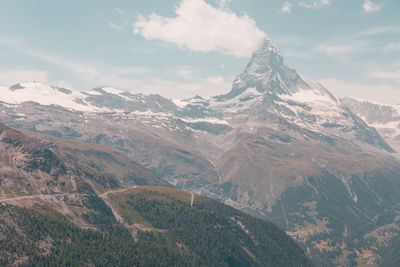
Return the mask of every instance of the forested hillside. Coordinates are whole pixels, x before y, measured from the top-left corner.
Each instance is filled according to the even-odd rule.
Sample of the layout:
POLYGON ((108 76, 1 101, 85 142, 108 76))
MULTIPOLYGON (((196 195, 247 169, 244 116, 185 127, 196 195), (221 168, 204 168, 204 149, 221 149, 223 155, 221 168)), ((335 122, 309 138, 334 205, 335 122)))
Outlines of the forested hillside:
POLYGON ((256 219, 221 203, 196 195, 192 207, 190 193, 169 188, 157 187, 138 187, 126 191, 110 194, 110 198, 124 218, 125 225, 113 220, 104 221, 94 227, 79 227, 70 222, 67 217, 46 206, 36 204, 28 209, 4 204, 0 208, 0 266, 168 266, 313 266, 302 250, 281 230, 271 223, 256 219))

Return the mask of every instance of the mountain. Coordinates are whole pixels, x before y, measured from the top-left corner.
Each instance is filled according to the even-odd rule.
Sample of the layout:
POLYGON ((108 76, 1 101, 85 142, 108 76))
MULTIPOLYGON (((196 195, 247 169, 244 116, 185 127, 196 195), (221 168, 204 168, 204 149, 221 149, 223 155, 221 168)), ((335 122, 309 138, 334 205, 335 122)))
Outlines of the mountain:
POLYGON ((300 243, 314 259, 324 265, 359 265, 378 262, 381 250, 399 231, 399 217, 400 163, 395 157, 394 150, 378 132, 348 107, 345 102, 337 98, 321 85, 308 79, 286 65, 276 45, 270 40, 266 40, 261 48, 253 55, 243 73, 235 79, 231 91, 223 95, 207 98, 199 96, 181 100, 170 100, 157 95, 143 96, 120 91, 109 87, 101 87, 85 92, 60 92, 59 88, 33 83, 17 84, 16 89, 1 87, 0 120, 8 125, 60 137, 100 144, 117 149, 177 187, 211 197, 252 214, 271 220, 284 229, 300 243), (38 97, 33 97, 33 92, 39 93, 36 87, 47 87, 44 91, 53 97, 60 94, 67 94, 72 101, 70 106, 58 100, 51 105, 38 97))
POLYGON ((140 164, 134 161, 123 153, 107 147, 100 145, 85 143, 59 138, 53 136, 24 131, 21 132, 35 138, 40 138, 43 142, 47 142, 48 146, 72 160, 91 169, 96 172, 108 175, 117 179, 118 183, 124 185, 148 185, 171 186, 169 183, 153 174, 150 170, 144 167, 140 164))
POLYGON ((80 225, 90 225, 113 220, 111 212, 104 203, 99 194, 111 190, 115 190, 124 185, 169 185, 168 183, 157 177, 147 169, 120 153, 101 146, 81 143, 23 131, 19 131, 0 124, 0 198, 1 202, 31 206, 38 203, 45 202, 61 213, 70 217, 72 221, 80 225))
POLYGON ((0 266, 7 266, 162 266, 296 266, 314 266, 300 247, 274 224, 248 215, 216 201, 169 187, 167 183, 119 152, 97 145, 81 143, 24 131, 15 130, 0 124, 0 266), (147 186, 136 186, 143 183, 147 186))
POLYGON ((349 98, 344 98, 343 101, 349 109, 356 114, 365 121, 372 127, 376 128, 378 131, 391 146, 398 152, 400 151, 400 105, 392 105, 377 103, 363 99, 349 98))

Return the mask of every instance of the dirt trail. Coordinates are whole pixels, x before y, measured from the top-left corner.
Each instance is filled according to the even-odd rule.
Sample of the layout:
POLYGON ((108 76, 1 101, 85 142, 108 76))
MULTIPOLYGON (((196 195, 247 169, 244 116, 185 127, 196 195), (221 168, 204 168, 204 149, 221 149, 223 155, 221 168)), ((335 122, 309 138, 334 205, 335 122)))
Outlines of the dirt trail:
POLYGON ((111 193, 123 192, 137 187, 138 186, 130 186, 132 187, 128 187, 119 189, 111 190, 107 191, 102 194, 99 194, 99 197, 104 198, 102 197, 107 197, 108 194, 111 193))
POLYGON ((21 196, 9 198, 0 198, 0 203, 9 202, 13 202, 21 200, 30 199, 40 198, 41 199, 48 199, 52 198, 56 196, 67 196, 71 197, 78 196, 90 196, 90 194, 69 193, 66 194, 60 193, 56 193, 52 194, 41 194, 37 195, 21 196))
POLYGON ((124 221, 122 217, 114 207, 108 198, 108 194, 113 193, 123 192, 137 187, 138 186, 133 186, 131 187, 122 188, 120 189, 110 190, 98 195, 105 203, 111 210, 116 220, 126 226, 128 226, 124 221))
MULTIPOLYGON (((21 200, 30 199, 40 198, 41 199, 47 199, 51 198, 55 196, 67 196, 71 197, 78 196, 90 196, 94 194, 74 193, 53 193, 51 194, 39 194, 37 195, 19 196, 7 198, 0 198, 0 202, 8 202, 21 200)), ((103 199, 105 197, 110 193, 124 192, 130 189, 136 188, 138 186, 134 186, 130 187, 122 188, 120 189, 110 190, 100 194, 96 192, 99 197, 103 199)))
POLYGON ((115 193, 122 192, 138 187, 136 186, 131 186, 133 187, 128 187, 114 190, 110 190, 98 195, 111 210, 116 220, 120 223, 126 228, 130 230, 133 238, 136 239, 138 232, 139 229, 145 231, 146 231, 145 226, 138 224, 129 225, 129 224, 125 222, 123 218, 115 208, 108 197, 109 193, 115 193))
MULTIPOLYGON (((62 194, 64 193, 43 194, 24 196, 19 196, 8 198, 0 198, 0 203, 9 203, 11 204, 16 202, 25 200, 30 199, 34 199, 51 200, 55 197, 64 196, 72 197, 79 196, 91 196, 96 195, 101 198, 104 202, 111 210, 116 220, 127 228, 131 230, 132 235, 135 239, 138 229, 147 230, 144 226, 138 224, 132 225, 127 224, 112 203, 108 197, 109 194, 112 193, 124 192, 137 187, 138 186, 130 186, 132 187, 127 187, 108 191, 101 193, 95 191, 96 194, 86 194, 72 193, 68 193, 62 194)), ((85 227, 91 227, 90 225, 85 227)))

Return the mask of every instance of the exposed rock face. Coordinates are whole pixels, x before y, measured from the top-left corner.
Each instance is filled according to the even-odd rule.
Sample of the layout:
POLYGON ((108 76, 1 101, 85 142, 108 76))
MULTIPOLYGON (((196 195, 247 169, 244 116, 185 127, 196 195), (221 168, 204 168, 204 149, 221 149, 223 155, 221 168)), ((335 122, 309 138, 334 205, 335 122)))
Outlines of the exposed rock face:
POLYGON ((313 256, 334 264, 352 264, 356 261, 375 261, 378 257, 376 240, 391 239, 387 229, 398 229, 399 217, 400 164, 393 154, 394 150, 381 136, 376 129, 367 124, 356 111, 334 96, 323 86, 304 77, 286 65, 275 44, 270 40, 266 40, 263 46, 254 54, 244 72, 236 78, 231 91, 227 94, 210 98, 195 97, 190 99, 173 101, 157 96, 134 95, 107 87, 102 87, 86 92, 66 92, 53 87, 46 88, 46 92, 56 91, 55 95, 62 94, 74 104, 69 106, 57 99, 52 106, 43 100, 23 102, 29 100, 23 92, 32 88, 33 84, 20 84, 17 89, 1 88, 0 119, 9 125, 87 142, 102 144, 119 150, 179 187, 211 196, 231 205, 275 221, 301 241, 313 256), (363 248, 373 251, 367 256, 360 255, 363 248))
POLYGON ((3 196, 9 197, 9 196, 25 194, 29 195, 40 194, 47 194, 56 192, 75 193, 93 193, 82 178, 85 172, 75 166, 63 156, 58 154, 52 149, 50 144, 41 139, 28 137, 22 133, 0 124, 0 148, 1 176, 1 188, 7 190, 7 192, 3 192, 3 196))
POLYGON ((377 103, 370 101, 362 99, 348 98, 344 98, 343 101, 349 109, 353 111, 358 116, 364 120, 372 127, 376 128, 380 134, 396 151, 399 156, 400 148, 400 105, 392 105, 377 103))

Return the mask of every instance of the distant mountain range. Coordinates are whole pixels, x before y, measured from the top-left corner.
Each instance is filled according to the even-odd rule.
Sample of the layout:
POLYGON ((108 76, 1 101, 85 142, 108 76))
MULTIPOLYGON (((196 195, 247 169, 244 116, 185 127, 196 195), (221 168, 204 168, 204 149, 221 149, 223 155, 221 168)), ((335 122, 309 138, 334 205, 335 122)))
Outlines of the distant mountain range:
MULTIPOLYGON (((208 98, 198 96, 182 100, 170 100, 158 95, 137 95, 107 87, 101 87, 85 92, 80 92, 33 82, 0 88, 0 120, 7 125, 65 138, 100 144, 117 149, 177 187, 211 197, 252 214, 272 220, 298 240, 316 262, 326 265, 353 265, 379 262, 382 248, 399 234, 400 226, 400 163, 396 157, 396 137, 388 138, 365 114, 351 99, 340 100, 321 85, 306 78, 286 65, 275 44, 270 40, 266 40, 261 48, 253 55, 243 73, 235 79, 231 91, 226 94, 208 98)), ((385 120, 382 124, 393 123, 385 120)))

